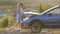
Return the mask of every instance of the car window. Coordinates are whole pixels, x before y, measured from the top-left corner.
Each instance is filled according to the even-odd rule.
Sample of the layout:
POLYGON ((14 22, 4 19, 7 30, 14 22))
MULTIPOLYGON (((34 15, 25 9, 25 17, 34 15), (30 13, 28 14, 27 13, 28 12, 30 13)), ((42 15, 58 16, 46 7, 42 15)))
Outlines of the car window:
POLYGON ((48 13, 55 14, 60 14, 60 8, 56 8, 52 10, 48 13))

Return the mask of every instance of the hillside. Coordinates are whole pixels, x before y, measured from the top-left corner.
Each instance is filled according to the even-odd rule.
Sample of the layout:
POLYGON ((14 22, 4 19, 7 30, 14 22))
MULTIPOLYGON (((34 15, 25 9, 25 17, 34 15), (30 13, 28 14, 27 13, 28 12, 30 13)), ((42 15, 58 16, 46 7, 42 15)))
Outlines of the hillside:
POLYGON ((20 2, 26 3, 34 5, 38 5, 40 3, 43 5, 47 5, 45 4, 50 5, 60 5, 60 0, 4 0, 0 0, 0 5, 16 5, 17 3, 17 1, 20 2))
POLYGON ((17 4, 17 1, 15 0, 16 1, 12 0, 0 0, 0 6, 13 6, 17 4))
POLYGON ((19 0, 25 3, 29 3, 34 5, 38 5, 40 3, 43 5, 47 5, 45 4, 49 5, 53 5, 51 6, 56 5, 60 5, 60 0, 27 0, 23 1, 25 0, 19 0))

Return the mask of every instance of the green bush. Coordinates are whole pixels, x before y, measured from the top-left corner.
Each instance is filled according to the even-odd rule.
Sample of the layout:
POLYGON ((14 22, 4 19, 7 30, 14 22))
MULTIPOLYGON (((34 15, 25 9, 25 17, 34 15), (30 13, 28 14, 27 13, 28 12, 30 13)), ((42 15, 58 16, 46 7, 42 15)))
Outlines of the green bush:
POLYGON ((4 28, 13 26, 14 24, 15 26, 16 21, 15 17, 9 16, 7 16, 0 19, 0 28, 4 28))
POLYGON ((38 8, 38 12, 41 13, 44 11, 44 10, 41 4, 40 4, 38 8))
POLYGON ((8 27, 8 18, 1 18, 0 21, 0 26, 1 28, 5 28, 8 27))

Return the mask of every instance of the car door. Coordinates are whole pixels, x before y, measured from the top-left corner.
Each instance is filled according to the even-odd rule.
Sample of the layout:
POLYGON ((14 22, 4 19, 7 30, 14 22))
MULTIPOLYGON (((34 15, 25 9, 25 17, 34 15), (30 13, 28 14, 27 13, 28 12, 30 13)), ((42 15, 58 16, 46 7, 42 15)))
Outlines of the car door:
POLYGON ((46 15, 46 16, 47 20, 46 18, 47 22, 46 20, 47 25, 60 25, 60 7, 53 9, 49 11, 46 15))

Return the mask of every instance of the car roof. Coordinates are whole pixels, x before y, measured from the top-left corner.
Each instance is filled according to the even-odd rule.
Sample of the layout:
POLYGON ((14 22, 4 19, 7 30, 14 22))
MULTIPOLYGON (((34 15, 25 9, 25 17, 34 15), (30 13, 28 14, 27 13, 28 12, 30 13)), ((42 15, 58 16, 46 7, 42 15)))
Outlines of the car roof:
POLYGON ((57 5, 53 7, 39 14, 44 14, 48 12, 53 9, 60 7, 59 5, 57 5))

